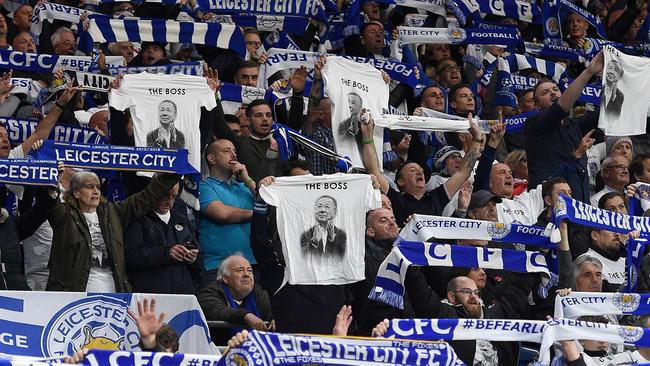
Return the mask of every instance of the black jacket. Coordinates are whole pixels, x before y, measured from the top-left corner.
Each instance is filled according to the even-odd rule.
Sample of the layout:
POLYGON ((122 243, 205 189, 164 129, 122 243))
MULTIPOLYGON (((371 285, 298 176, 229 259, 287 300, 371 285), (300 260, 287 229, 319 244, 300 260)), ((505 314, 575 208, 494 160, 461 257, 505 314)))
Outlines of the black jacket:
MULTIPOLYGON (((245 325, 244 317, 251 312, 243 307, 232 308, 229 303, 219 281, 213 281, 211 284, 201 289, 198 296, 198 300, 207 320, 212 320, 225 321, 234 324, 241 325, 245 325)), ((273 320, 273 315, 271 311, 271 305, 268 294, 259 285, 255 284, 251 293, 249 296, 254 296, 257 308, 260 314, 259 318, 265 321, 269 321, 273 320)))
MULTIPOLYGON (((34 207, 16 217, 9 216, 6 221, 0 224, 0 290, 29 290, 24 273, 23 252, 19 242, 32 235, 36 230, 47 218, 47 208, 51 208, 58 198, 53 198, 49 196, 46 188, 38 188, 36 191, 38 198, 34 207)), ((0 194, 6 194, 6 190, 3 187, 0 194)))
MULTIPOLYGON (((531 290, 535 278, 533 274, 524 274, 512 273, 511 282, 512 286, 505 288, 499 302, 489 307, 483 306, 483 318, 488 319, 521 319, 523 315, 528 313, 528 294, 531 290)), ((455 306, 446 302, 438 301, 432 301, 428 316, 426 317, 443 319, 448 318, 467 318, 469 317, 462 305, 455 306)), ((499 362, 499 366, 508 366, 517 364, 519 348, 518 343, 514 342, 491 342, 497 350, 499 362)), ((449 342, 460 359, 468 365, 473 364, 476 347, 476 341, 472 340, 466 341, 453 341, 449 342)), ((432 293, 431 299, 436 299, 437 295, 432 293)))
POLYGON ((190 264, 178 262, 170 257, 170 249, 176 244, 183 244, 190 243, 198 246, 193 233, 193 228, 187 217, 172 209, 169 222, 167 225, 153 212, 131 223, 125 230, 125 255, 128 275, 134 292, 176 294, 195 294, 203 269, 203 256, 201 251, 194 262, 190 264))

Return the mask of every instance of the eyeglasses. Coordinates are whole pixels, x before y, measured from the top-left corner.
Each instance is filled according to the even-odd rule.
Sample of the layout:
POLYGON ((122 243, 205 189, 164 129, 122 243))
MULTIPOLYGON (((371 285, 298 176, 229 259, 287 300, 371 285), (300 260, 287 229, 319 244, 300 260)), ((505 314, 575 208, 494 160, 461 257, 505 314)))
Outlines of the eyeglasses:
POLYGON ((262 45, 262 43, 257 41, 245 41, 246 45, 251 46, 256 46, 258 47, 262 45))
POLYGON ((606 167, 608 168, 612 168, 621 171, 627 171, 628 169, 628 167, 624 165, 620 164, 616 164, 618 165, 611 165, 606 167))
POLYGON ((444 72, 459 71, 461 70, 461 67, 458 65, 446 65, 440 70, 444 72))
POLYGON ((464 288, 459 290, 453 291, 455 293, 460 293, 466 296, 475 295, 473 296, 480 297, 480 291, 478 290, 473 290, 464 288))

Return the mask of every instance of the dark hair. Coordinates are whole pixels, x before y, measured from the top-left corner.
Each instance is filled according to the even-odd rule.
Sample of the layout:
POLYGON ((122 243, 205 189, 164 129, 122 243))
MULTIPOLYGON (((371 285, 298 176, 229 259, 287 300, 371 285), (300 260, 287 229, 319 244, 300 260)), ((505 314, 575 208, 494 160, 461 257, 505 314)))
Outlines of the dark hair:
POLYGON ((159 345, 164 349, 170 349, 173 354, 179 350, 179 338, 175 330, 167 324, 163 324, 160 329, 156 333, 156 340, 159 345))
POLYGON ((646 154, 642 154, 636 156, 629 165, 630 184, 637 182, 636 176, 639 176, 643 174, 643 160, 650 159, 650 155, 646 154))
POLYGON ((238 66, 236 72, 244 68, 254 68, 259 69, 259 64, 255 61, 249 60, 247 61, 242 61, 238 66))
POLYGON ((249 119, 252 115, 252 112, 253 108, 260 105, 267 105, 272 112, 273 108, 272 105, 266 100, 264 99, 257 99, 247 105, 246 110, 246 115, 249 119))
POLYGON ((310 165, 308 161, 304 160, 296 159, 298 160, 292 160, 287 162, 283 174, 285 176, 290 176, 293 169, 300 169, 308 171, 310 171, 310 165))
POLYGON ((554 177, 542 183, 542 197, 549 197, 552 195, 553 189, 556 184, 568 184, 566 180, 562 177, 554 177))
POLYGON ((615 191, 612 192, 609 192, 605 194, 599 199, 598 204, 598 208, 603 209, 606 201, 615 197, 620 197, 624 202, 627 208, 627 202, 626 198, 622 193, 615 191))
POLYGON ((636 320, 634 324, 635 326, 640 327, 647 328, 650 320, 650 315, 642 315, 636 320))
POLYGON ((551 79, 546 77, 541 77, 543 78, 540 78, 533 88, 533 98, 536 102, 537 98, 536 97, 538 87, 545 83, 549 82, 555 84, 553 85, 558 85, 556 82, 551 79))
POLYGON ((448 97, 450 101, 455 101, 456 96, 456 92, 462 88, 467 88, 471 90, 471 89, 468 84, 461 83, 450 88, 449 92, 448 93, 448 97))
POLYGON ((240 124, 240 121, 238 117, 234 115, 230 114, 225 114, 223 115, 226 122, 227 123, 233 123, 240 124))
POLYGON ((610 320, 603 316, 599 315, 594 315, 590 316, 582 316, 578 318, 578 320, 583 321, 608 324, 610 323, 610 320))

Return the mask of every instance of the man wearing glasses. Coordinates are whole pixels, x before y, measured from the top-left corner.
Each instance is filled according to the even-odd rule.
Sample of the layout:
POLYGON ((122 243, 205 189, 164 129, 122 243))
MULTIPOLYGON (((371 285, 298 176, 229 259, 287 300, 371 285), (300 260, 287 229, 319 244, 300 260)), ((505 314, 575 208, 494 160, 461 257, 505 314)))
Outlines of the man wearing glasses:
POLYGON ((617 155, 608 158, 603 161, 601 172, 601 176, 605 185, 603 189, 591 197, 591 205, 598 207, 598 202, 603 195, 610 192, 617 192, 624 193, 625 186, 629 183, 629 174, 628 167, 629 163, 626 157, 621 155, 617 155))

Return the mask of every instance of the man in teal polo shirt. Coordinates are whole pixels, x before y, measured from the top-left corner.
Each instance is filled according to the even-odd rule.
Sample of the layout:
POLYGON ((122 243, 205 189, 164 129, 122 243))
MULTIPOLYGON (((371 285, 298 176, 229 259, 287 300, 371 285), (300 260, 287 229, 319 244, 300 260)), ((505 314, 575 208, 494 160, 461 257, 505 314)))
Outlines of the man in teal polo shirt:
POLYGON ((224 139, 219 139, 209 145, 206 150, 205 157, 211 175, 199 184, 200 209, 202 214, 199 226, 199 240, 204 252, 205 268, 206 272, 203 278, 201 288, 215 280, 220 263, 229 256, 239 251, 252 264, 256 264, 250 245, 250 222, 253 210, 256 184, 249 176, 245 166, 238 161, 235 148, 231 141, 224 139))

